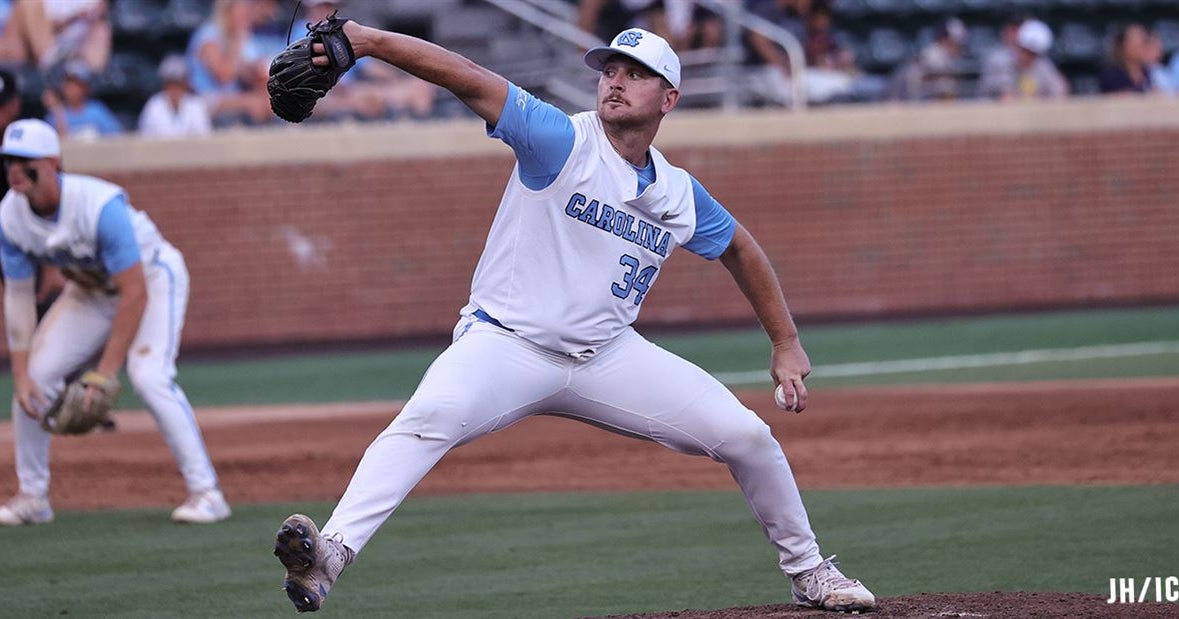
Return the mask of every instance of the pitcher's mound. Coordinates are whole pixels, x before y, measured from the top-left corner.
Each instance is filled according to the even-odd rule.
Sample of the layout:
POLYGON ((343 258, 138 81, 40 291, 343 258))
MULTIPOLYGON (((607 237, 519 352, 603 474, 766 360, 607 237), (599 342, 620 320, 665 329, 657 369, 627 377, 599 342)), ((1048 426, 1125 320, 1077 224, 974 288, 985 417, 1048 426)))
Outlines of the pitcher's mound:
MULTIPOLYGON (((1108 604, 1102 596, 1078 593, 1040 592, 994 592, 990 593, 932 593, 880 599, 877 610, 859 614, 868 619, 921 618, 974 618, 1007 619, 1083 617, 1097 619, 1126 618, 1158 619, 1179 617, 1179 604, 1155 603, 1133 604, 1108 604)), ((709 610, 690 610, 617 616, 613 619, 763 619, 768 618, 807 619, 851 617, 853 613, 838 613, 805 609, 792 605, 777 605, 709 610)))

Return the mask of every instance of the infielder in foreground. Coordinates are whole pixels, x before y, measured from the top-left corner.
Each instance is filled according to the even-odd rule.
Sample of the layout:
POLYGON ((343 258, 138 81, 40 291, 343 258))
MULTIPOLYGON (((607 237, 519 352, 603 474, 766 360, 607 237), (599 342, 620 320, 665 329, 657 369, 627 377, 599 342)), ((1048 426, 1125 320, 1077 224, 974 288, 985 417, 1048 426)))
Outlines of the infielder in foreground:
POLYGON ((163 238, 147 215, 131 207, 123 188, 94 177, 62 173, 59 138, 53 127, 38 119, 14 121, 5 131, 0 152, 11 188, 0 202, 0 257, 5 278, 4 313, 15 388, 12 412, 19 493, 0 508, 0 524, 11 526, 52 522, 54 516, 48 499, 50 433, 38 422, 66 388, 66 380, 97 359, 96 365, 83 377, 89 401, 117 391, 117 375, 125 363, 132 385, 153 416, 179 465, 190 497, 170 514, 174 522, 209 523, 226 519, 230 514, 186 396, 175 382, 178 347, 188 299, 188 274, 181 253, 163 238), (34 272, 38 263, 57 265, 70 280, 38 326, 35 313, 34 272))
MULTIPOLYGON (((728 466, 779 558, 798 605, 835 610, 868 610, 875 606, 873 593, 822 557, 787 460, 767 425, 707 372, 647 341, 631 327, 665 259, 679 246, 708 260, 720 259, 748 299, 773 343, 770 373, 783 390, 783 409, 803 411, 810 366, 772 266, 755 239, 687 172, 668 163, 652 143, 663 117, 677 107, 680 77, 679 58, 662 38, 640 29, 625 30, 608 46, 589 50, 584 61, 599 73, 597 111, 568 116, 493 73, 452 52, 418 39, 343 21, 345 56, 373 56, 451 91, 487 123, 489 135, 507 143, 518 157, 474 275, 471 295, 454 330, 453 343, 434 361, 403 410, 369 447, 322 533, 304 514, 291 515, 277 531, 275 553, 286 569, 284 589, 298 611, 318 611, 334 582, 418 482, 449 450, 536 414, 557 414, 629 436, 647 439, 686 454, 705 455, 728 466)), ((315 66, 334 67, 322 44, 313 43, 315 66)))

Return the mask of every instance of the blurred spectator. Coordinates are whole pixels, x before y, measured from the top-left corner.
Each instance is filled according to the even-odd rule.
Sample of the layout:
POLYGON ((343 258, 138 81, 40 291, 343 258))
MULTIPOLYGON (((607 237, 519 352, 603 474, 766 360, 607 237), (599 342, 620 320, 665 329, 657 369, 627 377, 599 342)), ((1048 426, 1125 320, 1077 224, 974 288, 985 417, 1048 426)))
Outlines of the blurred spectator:
MULTIPOLYGON (((813 7, 813 0, 747 0, 747 8, 749 12, 768 21, 790 32, 801 42, 806 39, 806 20, 813 7)), ((773 43, 757 34, 750 42, 762 57, 768 56, 768 50, 761 49, 763 45, 762 41, 773 43)))
POLYGON ((147 137, 174 137, 207 135, 212 132, 210 116, 203 100, 191 92, 186 61, 182 55, 170 55, 163 60, 159 68, 159 75, 162 85, 162 90, 153 95, 146 103, 139 117, 138 128, 140 135, 147 137))
MULTIPOLYGON (((9 124, 21 117, 22 105, 20 88, 15 74, 5 69, 0 69, 0 136, 9 124)), ((0 174, 0 197, 7 193, 9 186, 6 174, 0 174)), ((0 283, 2 283, 2 271, 0 271, 0 283)))
POLYGON ((1149 34, 1146 28, 1140 24, 1131 23, 1117 29, 1112 40, 1109 64, 1103 68, 1098 77, 1100 92, 1108 94, 1123 93, 1146 93, 1153 90, 1148 67, 1150 53, 1149 34))
POLYGON ((1172 93, 1179 94, 1179 48, 1171 52, 1169 61, 1166 65, 1166 71, 1168 78, 1168 82, 1174 86, 1172 93))
POLYGON ((967 69, 963 60, 963 47, 968 34, 965 24, 957 17, 950 17, 937 26, 933 41, 923 48, 916 57, 900 66, 893 74, 891 98, 909 101, 930 100, 947 100, 959 98, 961 88, 960 79, 967 69))
POLYGON ((919 61, 921 72, 923 99, 958 99, 961 94, 960 78, 963 73, 963 49, 968 33, 965 25, 959 18, 951 17, 939 24, 936 30, 935 39, 920 52, 919 61))
MULTIPOLYGON (((0 69, 0 136, 5 131, 10 123, 20 118, 22 111, 21 93, 17 77, 8 70, 0 69)), ((58 296, 66 281, 57 268, 46 265, 39 265, 35 274, 36 308, 38 321, 42 318, 49 307, 58 296)), ((0 197, 4 196, 9 189, 7 174, 0 174, 0 197)), ((4 282, 2 270, 0 272, 0 287, 4 282)))
MULTIPOLYGON (((317 106, 314 118, 327 119, 354 118, 362 120, 378 120, 407 116, 413 119, 424 119, 432 116, 438 91, 437 87, 375 58, 365 57, 359 59, 354 67, 342 76, 339 82, 317 106)), ((303 0, 304 11, 299 22, 316 23, 332 14, 344 3, 340 0, 303 0)))
MULTIPOLYGON (((716 48, 723 46, 725 35, 723 18, 709 9, 696 4, 693 0, 661 0, 663 5, 662 16, 668 36, 664 37, 678 51, 697 49, 716 48)), ((657 26, 653 31, 658 32, 657 26)))
MULTIPOLYGON (((292 26, 290 21, 292 6, 280 7, 279 0, 253 0, 254 10, 253 24, 251 28, 253 44, 263 58, 271 59, 287 47, 288 33, 292 41, 305 35, 304 23, 296 21, 292 26)), ((305 0, 302 4, 307 5, 305 0)))
POLYGON ((110 58, 112 31, 107 0, 16 0, 11 5, 11 10, 0 34, 0 62, 8 64, 34 66, 44 69, 72 60, 84 60, 93 72, 102 72, 110 58))
POLYGON ((1166 94, 1175 94, 1179 89, 1179 82, 1175 81, 1169 67, 1164 64, 1163 41, 1156 33, 1150 33, 1147 42, 1146 63, 1149 80, 1153 86, 1155 91, 1166 94))
POLYGON ((237 124, 241 121, 262 124, 273 120, 265 87, 270 57, 266 55, 259 41, 252 36, 253 27, 263 15, 261 0, 215 0, 212 17, 193 33, 186 52, 190 73, 190 83, 195 93, 205 101, 215 124, 237 124))
POLYGON ((802 43, 806 57, 806 88, 808 101, 816 103, 860 101, 874 101, 883 98, 887 83, 881 78, 862 73, 856 65, 854 53, 837 40, 833 27, 833 16, 829 5, 825 2, 815 2, 805 20, 805 34, 802 43))
POLYGON ((353 69, 349 71, 345 89, 353 98, 354 112, 357 117, 364 120, 373 119, 407 117, 413 119, 426 119, 433 115, 439 88, 432 84, 410 75, 399 69, 374 58, 361 58, 353 69))
POLYGON ((102 102, 91 97, 92 71, 84 61, 74 60, 66 63, 61 69, 60 75, 53 78, 53 85, 43 93, 42 100, 47 112, 45 121, 53 125, 62 137, 81 140, 92 140, 97 138, 121 133, 124 129, 111 110, 102 102))
MULTIPOLYGON (((790 60, 784 49, 774 41, 758 33, 750 32, 747 38, 751 65, 750 76, 750 88, 759 97, 772 104, 789 105, 792 101, 790 60)), ((811 0, 750 0, 748 8, 750 12, 790 32, 801 44, 806 38, 806 17, 811 11, 811 0)))
MULTIPOLYGON (((9 124, 20 116, 22 107, 19 87, 16 76, 8 70, 0 69, 0 135, 9 124)), ((7 189, 7 182, 5 178, 3 187, 4 191, 0 191, 0 197, 7 189)))
POLYGON ((854 54, 838 42, 833 31, 832 13, 828 5, 820 3, 814 6, 805 19, 804 37, 801 42, 806 56, 806 67, 841 71, 855 70, 854 54))
MULTIPOLYGON (((881 98, 886 84, 879 78, 862 74, 856 66, 853 53, 839 43, 834 34, 831 9, 826 2, 807 0, 764 0, 750 7, 760 16, 797 35, 805 55, 806 68, 804 83, 807 101, 816 104, 854 101, 875 100, 881 98)), ((760 62, 761 66, 753 69, 751 87, 760 97, 777 104, 789 104, 791 100, 791 70, 785 50, 772 40, 755 33, 750 33, 749 42, 754 62, 760 62)))
POLYGON ((609 41, 618 33, 630 27, 643 27, 671 41, 671 34, 668 30, 661 0, 578 0, 578 14, 577 25, 583 30, 592 34, 605 41, 609 41))
POLYGON ((1008 100, 1043 98, 1062 98, 1069 94, 1068 83, 1046 54, 1052 47, 1053 36, 1049 27, 1041 21, 1029 19, 1023 22, 1016 31, 1014 50, 1014 64, 1011 71, 998 74, 985 74, 981 80, 987 83, 982 95, 1008 100))
POLYGON ((1017 39, 1019 29, 1030 17, 1021 13, 1008 15, 1000 29, 1000 42, 986 52, 982 60, 978 88, 978 93, 980 97, 999 98, 1012 95, 1016 80, 1016 60, 1019 49, 1017 39))

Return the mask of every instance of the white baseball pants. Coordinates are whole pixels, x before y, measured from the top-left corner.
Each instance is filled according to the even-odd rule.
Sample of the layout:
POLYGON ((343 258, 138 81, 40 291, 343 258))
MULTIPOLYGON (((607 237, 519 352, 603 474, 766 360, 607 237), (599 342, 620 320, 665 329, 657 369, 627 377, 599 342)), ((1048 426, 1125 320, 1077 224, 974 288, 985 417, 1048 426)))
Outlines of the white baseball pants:
MULTIPOLYGON (((129 351, 126 369, 131 385, 152 414, 177 462, 189 492, 196 493, 216 488, 218 481, 190 405, 184 393, 176 383, 176 361, 189 293, 189 277, 182 255, 170 245, 165 244, 144 264, 147 293, 147 302, 140 326, 129 351)), ((99 356, 109 336, 119 298, 96 291, 89 291, 70 281, 37 327, 30 350, 29 373, 47 399, 52 402, 64 390, 66 378, 99 356)), ((25 414, 14 397, 12 417, 16 438, 16 469, 21 493, 48 496, 50 477, 50 435, 36 421, 25 414)))
POLYGON ((790 575, 816 567, 822 560, 789 464, 768 426, 717 380, 693 364, 657 346, 630 328, 592 356, 577 358, 543 349, 507 330, 473 318, 464 318, 456 328, 456 340, 435 360, 405 408, 368 447, 348 487, 322 532, 327 535, 339 533, 347 546, 358 553, 413 488, 450 449, 534 415, 549 413, 569 417, 624 435, 648 439, 685 454, 703 455, 727 464, 768 539, 778 551, 782 570, 790 575))

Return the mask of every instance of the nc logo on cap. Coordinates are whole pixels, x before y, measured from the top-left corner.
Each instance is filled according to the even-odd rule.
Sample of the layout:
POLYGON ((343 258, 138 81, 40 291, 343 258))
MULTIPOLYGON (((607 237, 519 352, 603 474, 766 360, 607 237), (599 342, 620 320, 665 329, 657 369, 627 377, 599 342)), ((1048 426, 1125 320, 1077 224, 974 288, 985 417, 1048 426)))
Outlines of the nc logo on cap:
POLYGON ((23 128, 14 128, 9 134, 12 139, 18 140, 22 138, 23 134, 23 128))
POLYGON ((642 32, 636 31, 627 31, 618 35, 615 44, 617 46, 626 46, 637 47, 642 37, 642 32))

